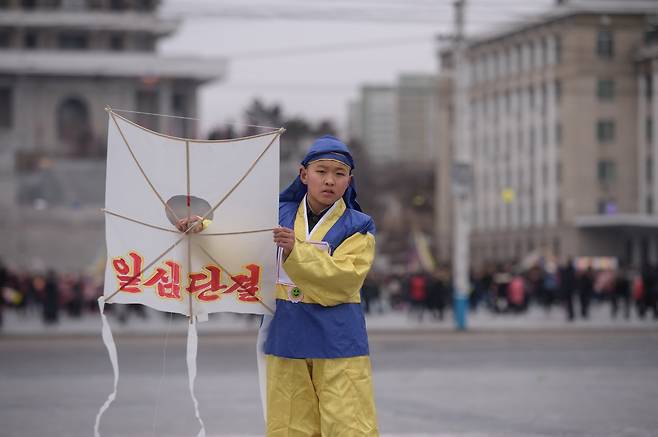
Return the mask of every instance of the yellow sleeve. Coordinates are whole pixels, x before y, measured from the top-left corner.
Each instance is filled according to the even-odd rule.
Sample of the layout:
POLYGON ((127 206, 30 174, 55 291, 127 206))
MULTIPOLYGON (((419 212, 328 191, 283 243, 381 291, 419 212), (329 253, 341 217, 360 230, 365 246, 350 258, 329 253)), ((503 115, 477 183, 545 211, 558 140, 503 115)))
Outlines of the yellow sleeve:
POLYGON ((360 302, 359 291, 373 262, 375 250, 375 240, 372 234, 357 233, 348 238, 339 245, 332 256, 325 252, 304 241, 296 240, 293 249, 283 265, 288 275, 304 294, 314 302, 324 306, 333 306, 343 303, 353 303, 360 302))

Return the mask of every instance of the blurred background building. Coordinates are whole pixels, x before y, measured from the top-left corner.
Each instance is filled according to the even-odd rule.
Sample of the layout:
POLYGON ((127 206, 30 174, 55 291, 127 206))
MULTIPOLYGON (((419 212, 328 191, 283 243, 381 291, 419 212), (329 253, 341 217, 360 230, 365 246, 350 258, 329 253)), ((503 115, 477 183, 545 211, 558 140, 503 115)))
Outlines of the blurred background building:
POLYGON ((425 74, 402 74, 394 86, 382 85, 367 85, 362 87, 359 99, 349 103, 348 131, 351 138, 367 145, 368 158, 375 164, 391 163, 420 165, 427 168, 431 167, 438 141, 438 134, 436 121, 439 97, 436 76, 425 74))
MULTIPOLYGON (((226 66, 223 59, 211 59, 163 57, 156 53, 157 40, 176 31, 179 22, 158 16, 159 1, 99 0, 0 0, 0 240, 0 255, 15 265, 32 268, 77 269, 104 255, 104 220, 100 208, 104 203, 105 151, 107 121, 106 106, 143 112, 195 117, 197 110, 197 88, 205 82, 221 78, 225 73, 226 66)), ((154 117, 143 114, 136 114, 130 118, 145 126, 171 135, 192 137, 197 134, 194 120, 154 117)))
MULTIPOLYGON (((624 263, 658 262, 658 158, 658 140, 654 132, 658 117, 655 90, 658 84, 657 53, 658 10, 655 1, 613 0, 558 1, 551 11, 494 33, 470 40, 466 54, 468 72, 468 136, 474 162, 473 233, 471 237, 472 262, 517 260, 536 252, 563 259, 568 256, 614 256, 624 263)), ((441 143, 436 166, 438 186, 436 191, 435 230, 438 257, 447 261, 452 253, 452 198, 449 187, 453 136, 453 68, 450 49, 441 52, 439 126, 441 143)))
MULTIPOLYGON (((433 234, 434 160, 441 132, 437 128, 438 109, 440 100, 437 76, 432 74, 407 73, 399 76, 394 85, 363 85, 358 100, 348 103, 348 131, 351 144, 362 144, 363 156, 358 163, 367 162, 366 172, 358 175, 360 185, 366 180, 362 195, 378 198, 376 204, 370 204, 368 210, 375 218, 378 225, 378 260, 380 269, 387 270, 392 264, 412 269, 418 268, 421 260, 428 260, 432 256, 420 257, 417 242, 422 241, 424 254, 433 234)), ((431 263, 425 262, 424 268, 431 270, 431 263)))

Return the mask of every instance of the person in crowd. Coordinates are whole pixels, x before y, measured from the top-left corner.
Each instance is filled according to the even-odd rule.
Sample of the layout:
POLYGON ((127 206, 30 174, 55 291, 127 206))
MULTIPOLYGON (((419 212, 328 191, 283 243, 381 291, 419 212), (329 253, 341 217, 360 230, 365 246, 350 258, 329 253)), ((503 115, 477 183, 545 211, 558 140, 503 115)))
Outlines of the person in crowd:
POLYGON ((575 268, 574 266, 573 259, 568 258, 565 264, 559 269, 559 283, 560 291, 565 307, 567 319, 569 322, 574 321, 575 317, 574 304, 574 297, 576 290, 577 281, 575 268))

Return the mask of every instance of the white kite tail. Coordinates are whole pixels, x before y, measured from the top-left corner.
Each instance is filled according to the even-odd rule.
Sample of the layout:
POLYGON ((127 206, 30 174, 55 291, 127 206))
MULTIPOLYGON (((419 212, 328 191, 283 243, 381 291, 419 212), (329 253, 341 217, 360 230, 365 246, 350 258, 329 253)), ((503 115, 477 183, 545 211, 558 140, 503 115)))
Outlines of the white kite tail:
POLYGON ((273 316, 264 314, 258 333, 257 342, 257 362, 260 394, 264 419, 267 424, 267 366, 264 348, 265 341, 266 341, 269 329, 273 316))
POLYGON ((197 368, 197 358, 198 338, 196 324, 191 322, 188 327, 187 350, 186 358, 188 371, 189 387, 194 406, 196 417, 200 424, 201 429, 197 435, 197 437, 205 437, 206 435, 205 426, 203 421, 200 416, 199 409, 199 404, 194 391, 194 383, 196 378, 197 368))
POLYGON ((101 296, 98 301, 102 324, 102 335, 103 341, 108 352, 113 369, 114 378, 113 391, 108 397, 104 404, 100 408, 97 414, 94 427, 94 437, 100 437, 99 428, 101 418, 106 410, 107 410, 116 397, 119 376, 118 361, 116 346, 107 318, 104 313, 104 306, 105 304, 104 297, 101 296))

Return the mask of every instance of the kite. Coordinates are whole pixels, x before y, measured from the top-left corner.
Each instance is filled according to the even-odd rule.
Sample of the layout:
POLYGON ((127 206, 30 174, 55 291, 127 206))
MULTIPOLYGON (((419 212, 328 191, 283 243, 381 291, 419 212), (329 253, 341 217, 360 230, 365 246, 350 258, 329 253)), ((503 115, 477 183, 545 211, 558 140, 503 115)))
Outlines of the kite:
POLYGON ((119 373, 116 347, 104 310, 106 304, 137 303, 162 311, 179 313, 189 317, 187 356, 189 387, 200 429, 198 437, 205 436, 205 429, 194 393, 194 382, 196 375, 197 323, 206 320, 211 312, 227 312, 270 315, 274 312, 274 286, 276 279, 277 248, 272 241, 271 231, 278 224, 279 142, 283 128, 252 136, 227 140, 201 140, 175 137, 150 130, 129 120, 107 107, 108 116, 107 170, 105 208, 107 256, 103 297, 99 298, 103 340, 108 351, 114 372, 114 389, 97 414, 94 431, 99 436, 100 419, 116 396, 119 373), (180 232, 176 226, 180 219, 201 216, 204 226, 200 233, 180 232))

